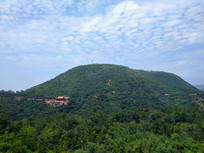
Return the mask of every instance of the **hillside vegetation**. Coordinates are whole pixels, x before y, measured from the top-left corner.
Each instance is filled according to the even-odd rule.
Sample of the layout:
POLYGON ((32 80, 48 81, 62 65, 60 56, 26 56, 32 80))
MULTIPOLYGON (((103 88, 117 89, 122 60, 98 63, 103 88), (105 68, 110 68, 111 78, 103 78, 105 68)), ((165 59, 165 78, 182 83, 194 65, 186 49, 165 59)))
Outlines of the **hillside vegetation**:
POLYGON ((22 92, 16 93, 9 91, 0 91, 0 152, 11 153, 11 152, 26 153, 36 152, 37 153, 102 153, 153 153, 172 153, 187 152, 200 153, 204 152, 204 112, 202 108, 204 98, 203 93, 172 73, 135 70, 122 66, 102 64, 94 64, 74 68, 62 74, 51 80, 22 92), (27 100, 34 98, 52 98, 60 95, 63 96, 70 96, 71 100, 67 106, 63 106, 56 108, 50 107, 43 101, 27 100), (25 97, 21 100, 16 100, 16 96, 25 97))
POLYGON ((184 106, 191 105, 196 105, 192 102, 192 98, 191 94, 196 93, 198 97, 202 94, 201 92, 183 80, 179 77, 173 74, 164 72, 145 71, 139 70, 134 70, 127 67, 115 65, 103 64, 93 64, 73 68, 51 80, 20 93, 20 95, 29 97, 33 96, 44 97, 55 97, 61 95, 71 96, 71 102, 68 107, 76 108, 75 111, 83 110, 89 108, 95 111, 101 109, 110 111, 117 110, 126 110, 137 107, 159 109, 169 109, 175 106, 175 104, 184 106))

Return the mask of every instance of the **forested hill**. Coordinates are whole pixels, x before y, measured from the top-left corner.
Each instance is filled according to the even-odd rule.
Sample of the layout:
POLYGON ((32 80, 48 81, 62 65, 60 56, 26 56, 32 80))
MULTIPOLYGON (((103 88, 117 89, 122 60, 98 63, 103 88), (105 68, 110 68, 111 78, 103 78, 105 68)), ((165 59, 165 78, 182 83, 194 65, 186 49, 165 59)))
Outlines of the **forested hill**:
POLYGON ((164 72, 159 72, 138 70, 134 70, 127 67, 115 65, 107 64, 92 64, 88 65, 80 66, 73 68, 49 81, 29 89, 23 92, 19 93, 19 95, 27 97, 35 96, 40 97, 53 97, 61 95, 70 96, 72 101, 69 107, 74 107, 78 109, 84 109, 91 108, 92 110, 105 109, 113 110, 114 109, 127 109, 135 107, 148 108, 167 108, 174 106, 175 104, 182 105, 194 105, 192 102, 192 94, 197 94, 195 95, 200 96, 201 92, 191 85, 183 80, 179 77, 173 74, 164 72))
POLYGON ((204 112, 200 109, 203 104, 203 92, 195 88, 177 76, 173 74, 162 72, 150 72, 130 69, 126 67, 122 66, 102 64, 95 64, 93 65, 79 66, 64 73, 49 81, 20 93, 0 91, 0 152, 6 153, 13 152, 26 153, 34 152, 43 153, 47 152, 58 153, 64 152, 71 153, 88 153, 92 152, 97 153, 123 153, 125 152, 136 153, 153 152, 151 153, 169 152, 173 153, 188 152, 199 153, 204 152, 204 112), (67 105, 59 107, 50 107, 44 101, 30 100, 29 99, 41 97, 40 99, 56 97, 57 96, 70 96, 70 100, 67 105), (17 101, 17 97, 23 98, 17 101))

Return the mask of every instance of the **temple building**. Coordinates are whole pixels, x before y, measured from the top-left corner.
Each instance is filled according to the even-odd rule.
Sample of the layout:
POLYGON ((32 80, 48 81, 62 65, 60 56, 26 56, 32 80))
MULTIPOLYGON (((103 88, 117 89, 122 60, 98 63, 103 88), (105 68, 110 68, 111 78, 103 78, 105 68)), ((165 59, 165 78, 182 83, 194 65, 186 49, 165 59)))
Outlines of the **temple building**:
POLYGON ((55 102, 68 102, 68 98, 63 96, 58 96, 57 98, 56 96, 55 102))
POLYGON ((64 105, 68 105, 69 97, 67 96, 59 96, 54 99, 47 99, 46 97, 45 101, 46 103, 54 107, 58 107, 64 105))

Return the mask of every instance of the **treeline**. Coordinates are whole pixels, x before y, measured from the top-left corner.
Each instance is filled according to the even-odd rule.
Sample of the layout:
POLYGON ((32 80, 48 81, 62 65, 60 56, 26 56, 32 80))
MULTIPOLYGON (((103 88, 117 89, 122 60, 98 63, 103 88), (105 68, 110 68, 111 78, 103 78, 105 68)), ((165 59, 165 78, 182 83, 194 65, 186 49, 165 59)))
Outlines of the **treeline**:
POLYGON ((25 118, 31 117, 32 116, 34 118, 39 118, 44 117, 48 115, 54 114, 57 110, 51 107, 48 107, 46 103, 41 101, 35 101, 29 100, 31 101, 25 100, 27 99, 21 100, 19 101, 14 98, 16 97, 11 96, 9 97, 0 97, 0 114, 7 114, 9 115, 11 120, 21 120, 25 118))
POLYGON ((4 90, 0 90, 0 97, 10 97, 15 95, 15 92, 11 90, 6 91, 4 90))
POLYGON ((91 112, 85 116, 62 113, 57 113, 49 117, 35 118, 30 117, 19 121, 11 121, 9 116, 5 114, 0 114, 0 152, 8 153, 11 152, 27 152, 27 153, 31 152, 42 153, 46 152, 55 153, 71 152, 80 153, 106 153, 113 152, 122 153, 126 152, 131 153, 140 152, 138 153, 147 152, 170 152, 174 153, 183 152, 191 152, 200 153, 204 152, 204 113, 195 109, 184 110, 176 106, 173 112, 164 111, 162 112, 157 110, 139 109, 124 112, 108 114, 103 111, 91 112))

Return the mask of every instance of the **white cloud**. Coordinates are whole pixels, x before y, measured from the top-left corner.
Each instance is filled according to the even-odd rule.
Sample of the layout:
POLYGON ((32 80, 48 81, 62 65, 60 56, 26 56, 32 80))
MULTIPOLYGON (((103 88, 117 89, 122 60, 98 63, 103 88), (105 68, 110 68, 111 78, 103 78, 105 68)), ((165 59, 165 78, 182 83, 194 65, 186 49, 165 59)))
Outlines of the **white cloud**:
POLYGON ((201 25, 197 23, 194 23, 190 25, 188 24, 189 20, 194 20, 191 18, 185 21, 185 16, 182 15, 182 11, 177 12, 179 8, 183 9, 183 14, 187 6, 182 5, 177 6, 172 3, 159 4, 151 10, 149 5, 139 5, 132 1, 126 1, 128 2, 123 2, 114 7, 111 11, 104 16, 97 16, 89 20, 84 24, 82 24, 81 32, 91 33, 93 32, 97 32, 105 36, 108 36, 107 39, 126 37, 126 39, 136 39, 133 41, 140 43, 144 46, 145 42, 153 43, 153 46, 149 47, 151 48, 155 45, 157 49, 165 48, 165 44, 169 44, 166 48, 169 50, 181 47, 185 43, 201 43, 203 40, 203 34, 199 32, 203 29, 201 25), (197 24, 200 26, 200 29, 194 29, 192 25, 197 24), (167 41, 176 42, 172 43, 165 42, 167 41))
MULTIPOLYGON (((33 67, 37 66, 33 63, 38 63, 40 67, 48 68, 55 65, 55 57, 64 62, 58 63, 58 67, 64 67, 67 59, 69 59, 67 67, 79 65, 85 63, 89 63, 93 57, 99 62, 104 62, 123 63, 127 65, 130 63, 135 63, 135 60, 141 61, 140 58, 144 60, 148 60, 148 64, 153 68, 158 68, 154 66, 155 59, 150 65, 149 60, 160 58, 162 54, 168 53, 172 56, 177 51, 190 45, 199 45, 204 43, 204 2, 197 0, 187 1, 179 0, 174 2, 157 0, 149 1, 123 1, 109 5, 105 6, 99 8, 99 4, 106 3, 98 0, 75 1, 71 0, 56 1, 46 0, 25 1, 21 0, 21 3, 16 0, 12 1, 0 1, 0 56, 1 60, 4 54, 9 55, 6 59, 10 60, 15 59, 17 55, 23 61, 13 60, 23 67, 23 65, 33 67), (43 60, 46 56, 48 61, 44 62, 43 60), (76 12, 77 16, 73 16, 74 12, 76 12), (36 53, 31 55, 32 52, 36 53)), ((175 61, 179 66, 179 61, 187 61, 184 59, 180 59, 175 61)), ((140 67, 148 67, 143 62, 140 67)), ((179 67, 186 67, 184 63, 179 67)), ((176 57, 168 57, 172 59, 176 57)), ((183 72, 180 70, 175 72, 183 72)), ((168 69, 173 71, 173 68, 168 69)))

